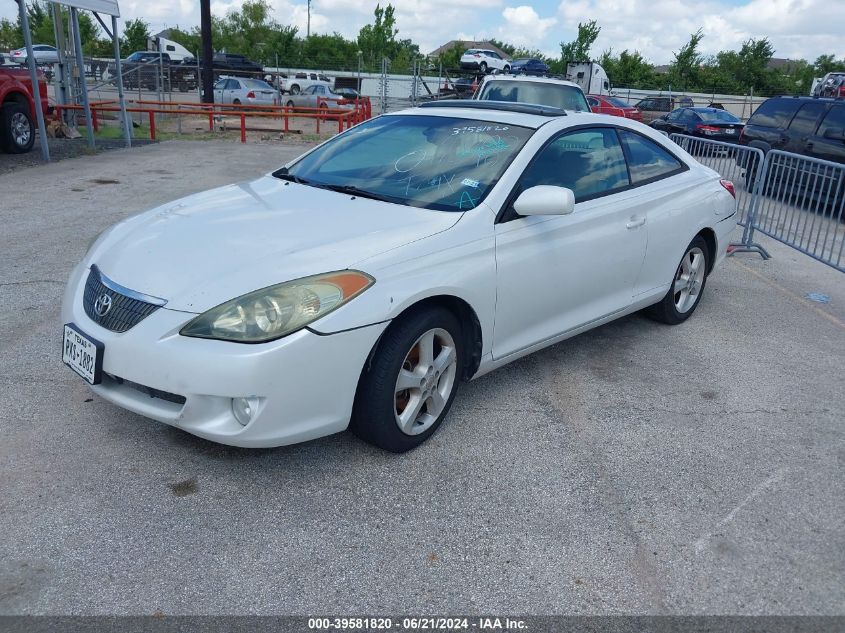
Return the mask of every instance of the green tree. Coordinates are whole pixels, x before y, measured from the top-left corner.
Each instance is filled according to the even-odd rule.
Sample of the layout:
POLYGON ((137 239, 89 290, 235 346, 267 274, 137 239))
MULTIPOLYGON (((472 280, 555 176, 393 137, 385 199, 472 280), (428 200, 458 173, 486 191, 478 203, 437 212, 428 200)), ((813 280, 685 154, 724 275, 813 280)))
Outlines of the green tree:
POLYGON ((678 51, 674 54, 674 58, 669 71, 669 81, 673 88, 688 90, 698 85, 699 72, 703 57, 697 48, 704 36, 701 28, 691 35, 687 43, 678 51))
POLYGON ((390 59, 394 58, 398 52, 396 38, 398 31, 395 27, 394 7, 388 3, 383 9, 378 3, 374 11, 374 22, 365 26, 360 29, 357 40, 358 48, 363 54, 365 64, 372 70, 380 67, 382 58, 386 57, 390 59))
POLYGON ((137 18, 126 22, 123 30, 123 34, 121 38, 121 50, 128 54, 137 51, 147 50, 148 41, 151 37, 148 23, 141 19, 137 18))
POLYGON ((631 53, 626 49, 621 52, 618 57, 613 56, 612 49, 603 52, 598 61, 607 73, 612 86, 620 86, 644 89, 649 89, 655 87, 654 66, 646 61, 638 51, 631 53))
POLYGON ((571 42, 561 42, 561 61, 564 65, 569 62, 576 61, 591 61, 590 50, 598 37, 601 29, 595 20, 591 20, 587 22, 578 24, 578 34, 575 40, 571 42))
POLYGON ((4 18, 0 20, 0 50, 12 50, 23 46, 23 37, 18 25, 10 20, 4 18))

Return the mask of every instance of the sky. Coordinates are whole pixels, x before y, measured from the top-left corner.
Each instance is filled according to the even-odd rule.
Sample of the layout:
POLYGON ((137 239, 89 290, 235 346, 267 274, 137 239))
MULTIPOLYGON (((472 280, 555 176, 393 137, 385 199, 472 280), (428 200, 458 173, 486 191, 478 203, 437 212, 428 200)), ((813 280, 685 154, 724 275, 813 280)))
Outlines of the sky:
MULTIPOLYGON (((395 9, 400 39, 411 38, 426 54, 452 39, 475 40, 494 38, 541 51, 555 57, 560 55, 559 42, 575 39, 579 22, 595 19, 602 30, 591 52, 595 58, 607 49, 637 51, 654 64, 670 63, 674 54, 698 28, 702 28, 705 36, 699 48, 705 55, 728 49, 737 50, 746 39, 768 37, 775 49, 775 57, 814 60, 821 54, 833 54, 839 59, 845 58, 845 40, 840 33, 845 20, 845 0, 536 0, 530 4, 519 4, 519 0, 390 0, 395 9)), ((372 21, 376 3, 365 0, 312 0, 311 19, 312 34, 337 32, 353 40, 362 26, 372 21)), ((189 29, 199 23, 199 0, 133 0, 119 2, 123 19, 142 18, 150 24, 153 34, 171 25, 189 29)), ((294 0, 270 0, 274 17, 278 22, 297 26, 303 35, 306 29, 307 3, 294 0)), ((212 13, 223 17, 229 9, 239 7, 244 0, 212 0, 212 13)), ((18 7, 13 0, 0 0, 0 17, 14 18, 18 7)))

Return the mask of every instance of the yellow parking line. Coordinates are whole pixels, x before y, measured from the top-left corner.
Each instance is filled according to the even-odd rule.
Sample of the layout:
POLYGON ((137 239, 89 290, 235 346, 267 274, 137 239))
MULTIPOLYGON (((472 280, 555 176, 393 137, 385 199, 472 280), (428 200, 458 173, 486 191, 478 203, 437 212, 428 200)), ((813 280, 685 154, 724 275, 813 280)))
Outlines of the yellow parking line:
POLYGON ((790 298, 812 310, 830 322, 842 329, 845 330, 845 322, 833 315, 823 310, 811 302, 767 277, 734 257, 729 259, 734 263, 761 280, 768 285, 790 298))

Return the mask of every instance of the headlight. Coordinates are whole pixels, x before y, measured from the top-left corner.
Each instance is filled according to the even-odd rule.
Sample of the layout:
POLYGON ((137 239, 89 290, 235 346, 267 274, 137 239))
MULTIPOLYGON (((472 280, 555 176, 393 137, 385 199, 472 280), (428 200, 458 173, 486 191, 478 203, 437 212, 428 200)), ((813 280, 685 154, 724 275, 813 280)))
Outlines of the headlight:
POLYGON ((297 331, 341 306, 371 286, 376 281, 367 274, 357 271, 341 271, 307 277, 287 282, 252 292, 222 304, 205 312, 183 327, 180 334, 185 336, 223 340, 244 343, 261 343, 276 339, 297 331))

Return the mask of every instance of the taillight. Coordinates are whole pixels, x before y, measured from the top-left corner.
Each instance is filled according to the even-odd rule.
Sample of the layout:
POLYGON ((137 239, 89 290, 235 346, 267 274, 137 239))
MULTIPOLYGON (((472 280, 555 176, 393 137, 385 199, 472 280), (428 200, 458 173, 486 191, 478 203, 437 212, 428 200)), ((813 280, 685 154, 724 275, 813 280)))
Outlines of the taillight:
POLYGON ((838 96, 841 97, 845 97, 845 85, 838 87, 838 96))
POLYGON ((696 130, 700 131, 706 135, 710 135, 719 133, 721 131, 720 128, 703 124, 696 125, 696 130))
POLYGON ((720 183, 735 199, 736 197, 735 188, 733 182, 725 179, 721 179, 720 183))
POLYGON ((247 95, 247 98, 252 99, 256 98, 255 97, 255 93, 254 91, 250 91, 247 95))

